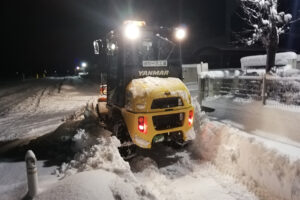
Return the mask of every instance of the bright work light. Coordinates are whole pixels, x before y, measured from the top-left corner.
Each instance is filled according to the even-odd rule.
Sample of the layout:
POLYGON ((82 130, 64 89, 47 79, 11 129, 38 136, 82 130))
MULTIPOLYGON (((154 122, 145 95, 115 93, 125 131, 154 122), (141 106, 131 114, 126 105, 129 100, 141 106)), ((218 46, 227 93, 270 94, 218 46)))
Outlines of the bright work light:
POLYGON ((142 27, 146 25, 147 24, 143 21, 138 21, 130 20, 126 20, 128 21, 124 21, 124 24, 123 22, 125 28, 124 29, 124 33, 125 37, 131 40, 134 40, 140 37, 140 27, 142 27))
POLYGON ((126 38, 131 39, 129 40, 134 40, 138 38, 140 35, 140 31, 139 27, 136 24, 130 23, 126 25, 125 28, 124 33, 126 38))
POLYGON ((184 39, 185 39, 186 35, 186 30, 183 28, 176 28, 175 31, 175 35, 176 39, 180 41, 184 39))

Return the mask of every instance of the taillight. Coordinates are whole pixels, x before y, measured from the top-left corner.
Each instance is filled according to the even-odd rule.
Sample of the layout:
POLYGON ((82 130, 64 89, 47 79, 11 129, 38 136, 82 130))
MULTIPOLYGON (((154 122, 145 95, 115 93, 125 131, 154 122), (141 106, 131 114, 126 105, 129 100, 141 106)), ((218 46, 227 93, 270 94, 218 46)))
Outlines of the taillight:
POLYGON ((190 127, 193 123, 193 119, 194 115, 193 110, 190 110, 189 112, 188 123, 190 127))
POLYGON ((138 130, 141 132, 146 134, 147 130, 147 126, 146 122, 145 117, 141 116, 142 117, 138 117, 138 130))

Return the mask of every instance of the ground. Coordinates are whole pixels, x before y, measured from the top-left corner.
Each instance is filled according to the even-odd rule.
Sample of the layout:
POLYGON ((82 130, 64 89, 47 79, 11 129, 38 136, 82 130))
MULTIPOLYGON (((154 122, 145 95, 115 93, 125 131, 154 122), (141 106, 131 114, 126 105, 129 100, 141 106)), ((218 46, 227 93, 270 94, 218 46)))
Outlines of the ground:
MULTIPOLYGON (((21 199, 25 196, 27 191, 24 156, 27 149, 33 149, 38 159, 39 193, 36 199, 100 199, 167 199, 263 199, 287 199, 296 200, 300 195, 300 152, 299 147, 282 142, 275 141, 244 132, 251 130, 245 128, 249 119, 241 119, 245 127, 239 127, 242 131, 227 125, 219 112, 224 114, 225 103, 211 101, 209 106, 219 106, 215 116, 202 113, 195 97, 193 101, 195 108, 195 120, 194 127, 197 137, 189 146, 181 149, 175 149, 167 145, 159 144, 151 150, 138 150, 138 156, 128 161, 124 161, 118 151, 119 142, 117 138, 111 137, 111 133, 99 126, 97 117, 92 110, 92 102, 97 97, 99 86, 93 82, 75 77, 63 77, 2 84, 0 91, 1 116, 0 121, 1 127, 0 136, 2 153, 0 159, 0 189, 1 199, 21 199)), ((229 97, 228 102, 230 113, 234 113, 244 108, 236 106, 229 97)), ((285 136, 297 144, 297 135, 289 133, 285 136)))

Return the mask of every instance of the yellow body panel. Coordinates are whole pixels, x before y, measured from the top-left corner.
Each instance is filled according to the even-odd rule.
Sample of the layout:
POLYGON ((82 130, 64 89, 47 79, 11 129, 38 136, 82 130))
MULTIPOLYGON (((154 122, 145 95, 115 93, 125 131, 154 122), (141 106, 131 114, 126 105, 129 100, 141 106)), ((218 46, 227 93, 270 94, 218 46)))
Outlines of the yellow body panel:
POLYGON ((188 124, 189 111, 194 110, 193 106, 191 104, 190 94, 188 90, 184 84, 180 79, 174 78, 147 78, 142 79, 138 80, 138 79, 133 80, 127 87, 126 91, 127 93, 126 106, 122 110, 122 115, 127 127, 129 133, 133 142, 137 145, 143 148, 151 148, 153 138, 157 135, 165 133, 166 134, 179 131, 183 133, 183 139, 184 141, 188 140, 187 132, 189 131, 192 126, 188 124), (153 116, 175 114, 177 113, 184 113, 183 125, 180 127, 162 130, 155 130, 155 128, 152 119, 153 116), (168 108, 158 109, 151 109, 152 100, 162 98, 166 98, 168 97, 181 97, 183 104, 182 106, 173 107, 169 109, 168 108), (143 133, 138 130, 138 119, 140 116, 144 116, 147 126, 147 133, 143 133))
POLYGON ((183 140, 186 141, 188 140, 187 131, 193 126, 188 124, 188 119, 189 111, 192 110, 194 111, 194 108, 192 106, 190 107, 178 110, 169 111, 153 113, 134 113, 126 111, 126 109, 122 109, 122 114, 124 118, 129 133, 133 142, 137 145, 143 148, 151 148, 152 141, 155 136, 159 134, 181 131, 183 134, 183 140), (153 116, 164 115, 169 114, 173 114, 175 113, 185 113, 185 117, 183 125, 180 127, 162 130, 155 130, 152 119, 153 116), (138 130, 138 117, 141 117, 139 116, 144 116, 146 121, 147 127, 147 132, 143 133, 138 130), (141 142, 140 139, 144 140, 146 142, 141 142))

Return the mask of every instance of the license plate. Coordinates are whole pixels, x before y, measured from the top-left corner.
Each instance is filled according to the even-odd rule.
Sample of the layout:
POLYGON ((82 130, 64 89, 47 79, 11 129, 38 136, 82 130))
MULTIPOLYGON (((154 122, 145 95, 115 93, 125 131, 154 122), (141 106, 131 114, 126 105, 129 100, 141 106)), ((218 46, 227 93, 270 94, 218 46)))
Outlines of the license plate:
POLYGON ((151 60, 147 61, 143 61, 143 67, 166 67, 167 65, 167 60, 156 60, 150 61, 151 60))

